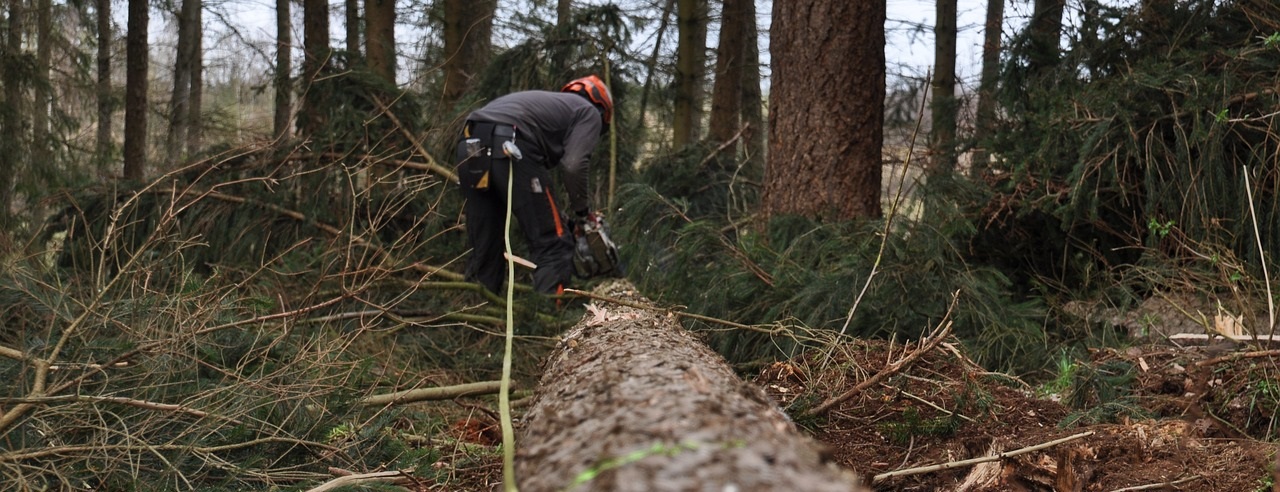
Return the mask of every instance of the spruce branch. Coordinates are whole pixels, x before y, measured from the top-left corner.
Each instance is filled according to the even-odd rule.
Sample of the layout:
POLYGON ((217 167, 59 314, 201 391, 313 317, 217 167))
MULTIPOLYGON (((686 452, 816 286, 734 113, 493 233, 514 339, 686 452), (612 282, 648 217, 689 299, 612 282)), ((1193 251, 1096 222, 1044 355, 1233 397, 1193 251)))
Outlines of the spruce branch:
POLYGON ((864 390, 897 373, 909 366, 922 356, 936 347, 950 335, 953 324, 950 318, 957 301, 959 293, 958 290, 954 295, 949 309, 940 324, 926 337, 921 340, 917 349, 885 367, 869 378, 857 384, 852 388, 836 396, 830 398, 805 412, 804 416, 815 416, 823 414, 834 406, 845 401, 864 390))

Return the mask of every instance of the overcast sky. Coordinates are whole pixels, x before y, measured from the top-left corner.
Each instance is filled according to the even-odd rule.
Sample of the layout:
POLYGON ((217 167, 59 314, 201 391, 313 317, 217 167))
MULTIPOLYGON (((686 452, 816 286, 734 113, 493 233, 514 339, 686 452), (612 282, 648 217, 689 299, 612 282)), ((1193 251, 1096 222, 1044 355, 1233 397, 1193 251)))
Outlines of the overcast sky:
MULTIPOLYGON (((931 0, 887 0, 886 54, 889 76, 923 77, 933 64, 933 27, 935 15, 935 2, 931 0)), ((974 83, 979 72, 986 0, 958 0, 958 26, 959 34, 957 67, 962 83, 974 83)), ((274 4, 268 0, 232 0, 221 3, 223 9, 230 12, 230 21, 243 25, 246 36, 260 39, 274 37, 275 20, 274 4)), ((1030 9, 1029 2, 1009 0, 1006 4, 1006 20, 1003 32, 1005 39, 1024 23, 1030 9)), ((762 32, 769 27, 772 4, 771 0, 758 0, 757 6, 760 25, 762 32)), ((340 39, 342 35, 341 8, 335 8, 333 27, 335 39, 340 39)), ((153 15, 152 31, 163 29, 166 23, 162 16, 153 15)), ((529 0, 503 0, 502 5, 516 5, 529 0)), ((762 44, 762 61, 768 63, 767 44, 762 44)), ((716 35, 713 31, 708 37, 709 44, 715 45, 716 35)), ((117 9, 118 20, 123 25, 123 9, 117 9)), ((610 0, 585 0, 584 3, 605 3, 610 0)), ((636 39, 648 38, 636 32, 636 39)), ((299 15, 301 8, 295 8, 295 15, 299 15)), ((400 43, 409 43, 409 39, 401 39, 400 43)), ((217 51, 219 45, 208 47, 217 51)), ((218 20, 206 19, 212 23, 218 20)))

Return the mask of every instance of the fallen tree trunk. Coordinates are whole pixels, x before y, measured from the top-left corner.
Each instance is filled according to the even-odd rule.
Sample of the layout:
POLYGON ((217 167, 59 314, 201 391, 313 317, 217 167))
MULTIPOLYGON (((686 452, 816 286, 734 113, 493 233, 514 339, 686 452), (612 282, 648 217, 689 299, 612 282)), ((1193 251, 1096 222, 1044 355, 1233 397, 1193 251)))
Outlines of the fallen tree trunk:
MULTIPOLYGON (((675 318, 659 311, 612 305, 603 308, 591 306, 585 319, 569 331, 549 358, 517 442, 516 473, 522 492, 575 490, 582 491, 771 491, 776 490, 841 491, 864 490, 850 473, 822 460, 815 442, 799 433, 790 420, 759 389, 739 379, 721 357, 680 327, 675 318)), ((628 283, 616 282, 610 289, 609 296, 640 299, 628 283)))

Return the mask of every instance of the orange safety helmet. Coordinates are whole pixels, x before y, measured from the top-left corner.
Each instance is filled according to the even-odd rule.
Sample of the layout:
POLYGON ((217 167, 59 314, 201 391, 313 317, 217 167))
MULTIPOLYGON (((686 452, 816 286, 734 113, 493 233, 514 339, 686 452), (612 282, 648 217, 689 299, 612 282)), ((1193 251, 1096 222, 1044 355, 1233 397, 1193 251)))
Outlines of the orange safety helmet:
POLYGON ((613 103, 610 92, 602 80, 594 75, 591 75, 568 82, 561 90, 561 92, 572 92, 583 96, 603 110, 603 121, 606 125, 611 124, 613 113, 613 103))

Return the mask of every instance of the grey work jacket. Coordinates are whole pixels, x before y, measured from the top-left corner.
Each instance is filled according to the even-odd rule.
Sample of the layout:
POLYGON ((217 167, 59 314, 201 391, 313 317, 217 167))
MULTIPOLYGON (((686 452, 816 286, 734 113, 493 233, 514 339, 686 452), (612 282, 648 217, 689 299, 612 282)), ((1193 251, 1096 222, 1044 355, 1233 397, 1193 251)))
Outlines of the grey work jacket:
POLYGON ((517 141, 526 160, 550 167, 560 165, 572 210, 578 213, 589 208, 589 158, 600 136, 603 124, 600 112, 591 102, 577 94, 545 91, 523 91, 502 96, 470 114, 469 120, 508 124, 516 127, 517 141))

